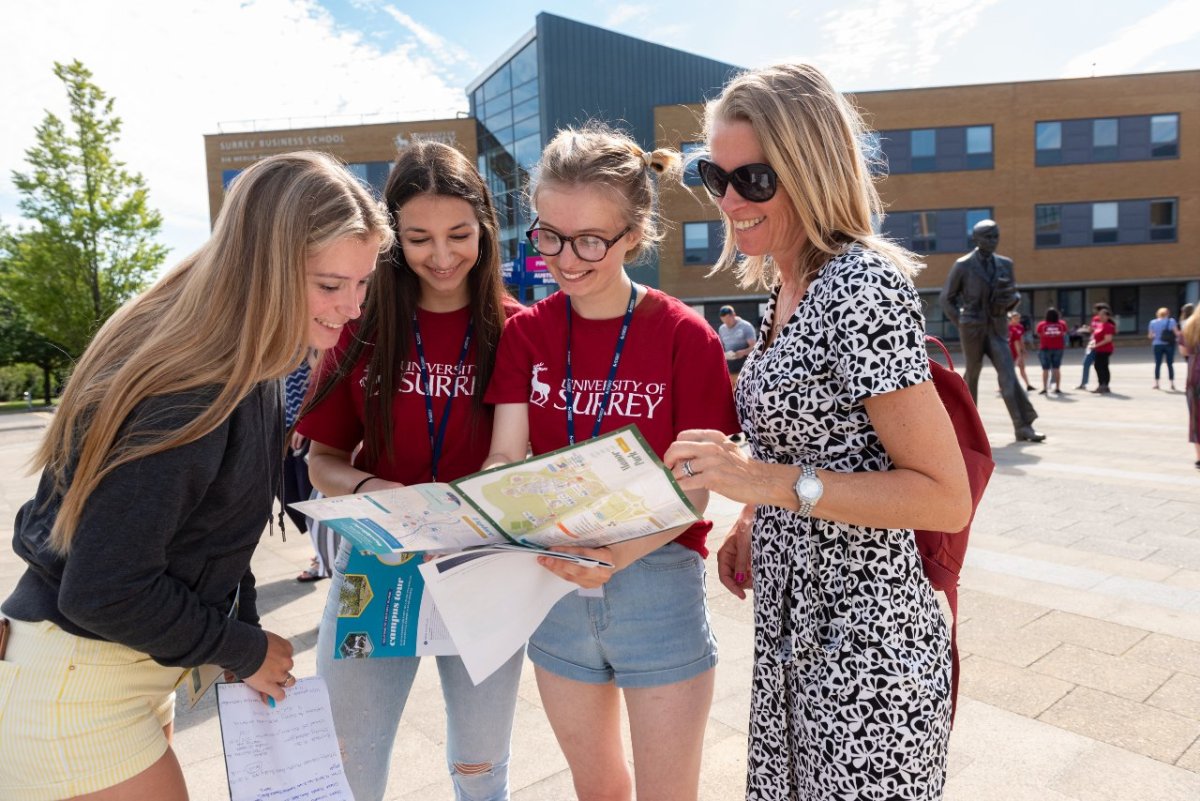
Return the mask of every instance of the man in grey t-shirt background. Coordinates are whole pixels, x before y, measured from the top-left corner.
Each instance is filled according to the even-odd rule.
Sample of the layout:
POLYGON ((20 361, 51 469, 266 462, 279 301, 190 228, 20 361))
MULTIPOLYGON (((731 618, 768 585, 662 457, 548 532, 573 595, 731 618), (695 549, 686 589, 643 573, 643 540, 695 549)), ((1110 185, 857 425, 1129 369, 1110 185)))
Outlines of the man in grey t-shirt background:
POLYGON ((732 306, 727 305, 720 308, 719 313, 722 324, 716 328, 723 347, 732 382, 735 383, 746 357, 753 348, 756 340, 756 330, 751 324, 736 315, 732 306))

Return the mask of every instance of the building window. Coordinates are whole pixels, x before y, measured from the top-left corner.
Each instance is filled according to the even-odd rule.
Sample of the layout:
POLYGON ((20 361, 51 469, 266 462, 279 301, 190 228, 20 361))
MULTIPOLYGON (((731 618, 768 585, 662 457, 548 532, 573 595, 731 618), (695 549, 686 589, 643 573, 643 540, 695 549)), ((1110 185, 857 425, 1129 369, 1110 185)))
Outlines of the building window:
POLYGON ((1036 165, 1059 164, 1062 160, 1062 122, 1038 122, 1036 126, 1035 134, 1036 144, 1036 165))
POLYGON ((1107 161, 1116 160, 1118 153, 1118 121, 1112 117, 1105 119, 1096 119, 1092 121, 1092 156, 1094 161, 1107 161))
POLYGON ((702 183, 699 176, 696 161, 704 151, 705 147, 703 142, 682 142, 681 147, 681 152, 683 159, 683 182, 689 186, 700 186, 702 183))
POLYGON ((1179 114, 1168 114, 1151 116, 1150 133, 1152 158, 1174 157, 1178 156, 1179 114))
POLYGON ((1176 201, 1173 199, 1151 200, 1149 207, 1150 224, 1149 237, 1151 241, 1174 241, 1176 237, 1176 201))
POLYGON ((937 153, 936 144, 936 132, 933 128, 911 131, 911 167, 914 172, 935 170, 937 153))
POLYGON ((937 213, 932 211, 912 212, 912 231, 910 241, 912 250, 921 253, 929 253, 937 251, 937 213))
POLYGON ((990 219, 991 215, 991 209, 987 208, 982 208, 978 209, 969 209, 966 214, 966 236, 969 245, 973 236, 974 226, 983 220, 990 219))
POLYGON ((685 222, 683 226, 684 246, 684 264, 689 265, 713 265, 719 256, 723 240, 723 224, 719 221, 685 222))
POLYGON ((1035 224, 1036 228, 1035 243, 1038 247, 1056 246, 1061 244, 1062 212, 1062 205, 1037 205, 1035 212, 1035 224))
POLYGON ((1119 205, 1115 202, 1092 203, 1092 242, 1098 244, 1106 244, 1118 242, 1118 236, 1119 205))
POLYGON ((992 125, 966 127, 966 143, 967 165, 968 169, 992 169, 993 162, 992 125))
POLYGON ((873 131, 867 131, 860 135, 860 148, 868 170, 872 175, 885 176, 888 172, 888 163, 887 156, 883 148, 880 134, 873 131))
POLYGON ((1037 205, 1035 209, 1036 247, 1075 247, 1118 244, 1125 245, 1150 244, 1178 241, 1178 198, 1153 198, 1037 205))

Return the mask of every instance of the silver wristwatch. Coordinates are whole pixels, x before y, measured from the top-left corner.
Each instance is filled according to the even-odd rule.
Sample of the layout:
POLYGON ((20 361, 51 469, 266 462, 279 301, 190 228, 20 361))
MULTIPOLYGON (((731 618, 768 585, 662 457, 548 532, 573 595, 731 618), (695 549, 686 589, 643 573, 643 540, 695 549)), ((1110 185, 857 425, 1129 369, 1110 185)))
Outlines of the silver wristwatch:
POLYGON ((803 464, 801 468, 801 476, 795 483, 794 487, 799 503, 799 515, 809 518, 813 509, 823 495, 823 483, 816 475, 815 469, 810 464, 803 464))

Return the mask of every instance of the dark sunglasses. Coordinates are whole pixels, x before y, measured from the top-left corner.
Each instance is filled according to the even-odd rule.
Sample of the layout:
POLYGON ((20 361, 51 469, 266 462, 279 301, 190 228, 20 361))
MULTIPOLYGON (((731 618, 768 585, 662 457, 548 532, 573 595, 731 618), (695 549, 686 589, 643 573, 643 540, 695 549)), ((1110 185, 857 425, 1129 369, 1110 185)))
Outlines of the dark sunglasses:
POLYGON ((751 202, 764 202, 769 200, 775 195, 777 187, 777 174, 770 165, 763 163, 754 163, 741 166, 727 173, 708 159, 698 159, 696 163, 699 176, 707 191, 715 198, 723 198, 730 183, 744 199, 751 202))

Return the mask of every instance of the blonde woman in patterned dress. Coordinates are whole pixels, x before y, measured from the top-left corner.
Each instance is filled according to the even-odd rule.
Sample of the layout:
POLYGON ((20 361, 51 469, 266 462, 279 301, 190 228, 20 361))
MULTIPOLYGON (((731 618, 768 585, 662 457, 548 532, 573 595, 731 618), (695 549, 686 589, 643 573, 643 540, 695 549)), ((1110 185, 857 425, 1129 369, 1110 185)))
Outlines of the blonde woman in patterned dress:
POLYGON ((967 523, 971 509, 967 477, 951 424, 929 378, 920 301, 910 278, 918 267, 909 253, 873 235, 871 222, 882 211, 859 145, 864 131, 858 114, 815 67, 782 65, 740 75, 707 108, 708 159, 698 162, 700 176, 725 218, 727 237, 721 265, 733 267, 744 283, 774 287, 762 330, 735 389, 738 412, 753 457, 716 431, 684 431, 665 456, 684 489, 710 489, 748 505, 719 554, 721 581, 740 598, 753 580, 755 595, 755 652, 746 797, 757 800, 941 799, 950 722, 950 647, 948 631, 918 557, 912 528, 957 531, 967 523))

